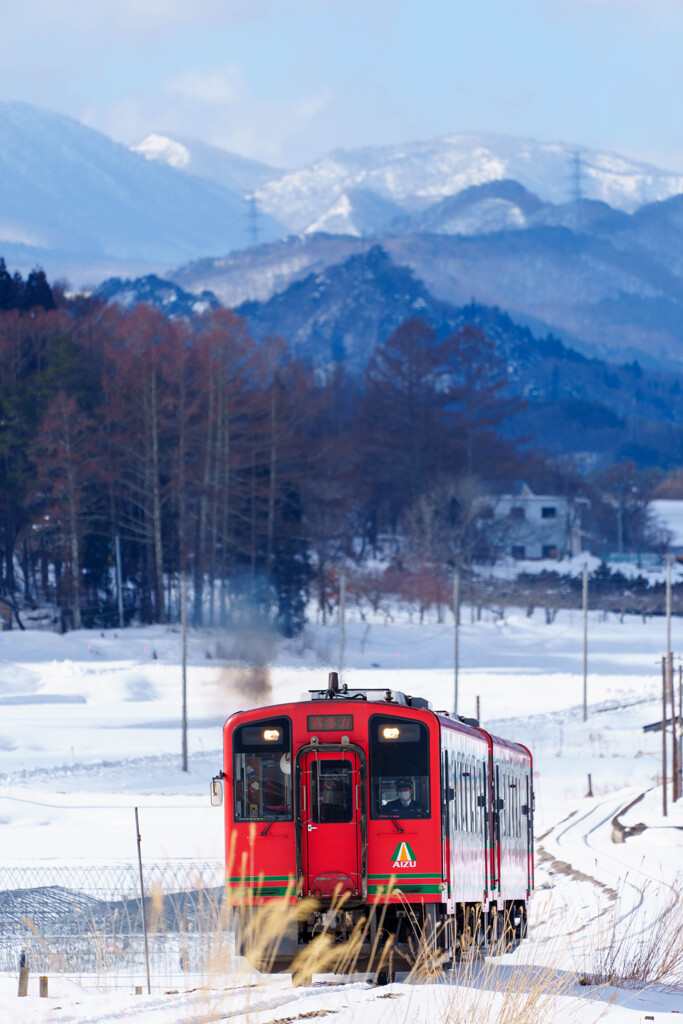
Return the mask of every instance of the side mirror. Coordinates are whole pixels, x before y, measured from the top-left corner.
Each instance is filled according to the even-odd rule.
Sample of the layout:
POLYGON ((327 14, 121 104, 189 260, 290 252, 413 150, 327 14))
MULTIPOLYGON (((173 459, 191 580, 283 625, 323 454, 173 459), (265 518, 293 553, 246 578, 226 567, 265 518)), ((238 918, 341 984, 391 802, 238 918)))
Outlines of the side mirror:
POLYGON ((221 780, 218 778, 214 778, 211 782, 210 786, 211 804, 213 806, 221 806, 223 803, 223 786, 221 780))

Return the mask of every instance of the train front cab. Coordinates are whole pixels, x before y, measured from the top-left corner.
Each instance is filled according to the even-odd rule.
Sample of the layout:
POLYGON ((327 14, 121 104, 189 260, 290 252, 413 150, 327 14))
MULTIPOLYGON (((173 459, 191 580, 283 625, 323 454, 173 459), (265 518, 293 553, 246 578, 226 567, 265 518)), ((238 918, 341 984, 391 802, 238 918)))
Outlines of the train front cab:
POLYGON ((267 708, 232 716, 226 724, 224 766, 227 867, 226 888, 240 933, 239 948, 247 956, 259 908, 274 901, 303 910, 296 922, 291 912, 275 953, 272 948, 256 956, 260 969, 287 970, 298 952, 324 927, 338 939, 348 934, 361 919, 367 920, 366 948, 357 961, 359 968, 370 949, 382 946, 382 936, 391 934, 398 947, 409 944, 418 928, 437 934, 447 887, 442 850, 438 719, 432 712, 396 703, 337 699, 323 706, 318 701, 267 708), (392 810, 398 802, 397 782, 406 778, 412 785, 413 805, 407 812, 392 810), (343 894, 344 910, 331 922, 330 906, 343 894))

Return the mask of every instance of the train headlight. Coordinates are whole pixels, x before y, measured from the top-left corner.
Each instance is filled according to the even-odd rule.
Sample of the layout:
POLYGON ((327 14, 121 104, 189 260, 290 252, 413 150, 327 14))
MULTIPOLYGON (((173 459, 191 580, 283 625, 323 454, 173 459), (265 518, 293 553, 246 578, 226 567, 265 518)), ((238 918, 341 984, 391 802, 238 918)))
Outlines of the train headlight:
POLYGON ((263 740, 267 742, 277 742, 280 738, 280 729, 265 729, 263 732, 263 740))
POLYGON ((383 738, 389 740, 396 739, 400 736, 400 731, 398 727, 385 727, 383 730, 383 738))

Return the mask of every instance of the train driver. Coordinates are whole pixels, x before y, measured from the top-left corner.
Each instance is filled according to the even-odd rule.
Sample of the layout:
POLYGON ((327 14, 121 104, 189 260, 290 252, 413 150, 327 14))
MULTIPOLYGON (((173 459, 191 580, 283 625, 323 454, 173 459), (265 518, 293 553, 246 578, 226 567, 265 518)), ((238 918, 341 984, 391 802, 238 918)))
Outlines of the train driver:
POLYGON ((384 804, 382 810, 388 813, 399 817, 410 816, 414 816, 420 814, 421 808, 419 804, 413 797, 413 785, 411 780, 405 778, 397 779, 396 786, 397 798, 384 804))

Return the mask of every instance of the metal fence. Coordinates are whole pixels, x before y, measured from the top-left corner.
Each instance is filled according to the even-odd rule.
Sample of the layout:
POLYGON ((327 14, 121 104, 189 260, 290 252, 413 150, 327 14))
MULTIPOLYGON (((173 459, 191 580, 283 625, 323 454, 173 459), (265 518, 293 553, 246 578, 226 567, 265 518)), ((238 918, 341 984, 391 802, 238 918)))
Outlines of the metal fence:
MULTIPOLYGON (((22 962, 41 974, 65 973, 96 984, 141 984, 146 974, 142 904, 137 864, 100 866, 36 866, 0 868, 0 971, 16 971, 22 962)), ((144 910, 148 933, 150 973, 156 983, 173 983, 181 975, 204 975, 217 970, 231 955, 224 894, 224 866, 178 862, 144 865, 145 900, 144 910)))

